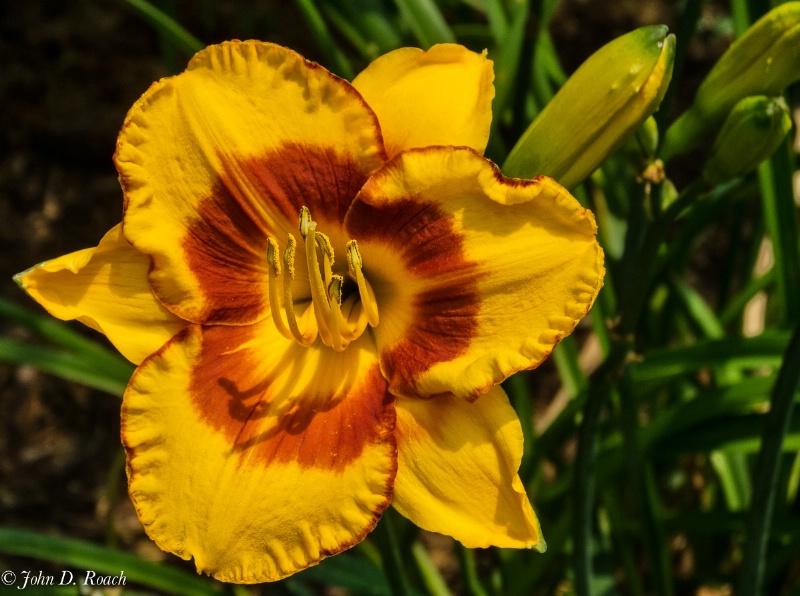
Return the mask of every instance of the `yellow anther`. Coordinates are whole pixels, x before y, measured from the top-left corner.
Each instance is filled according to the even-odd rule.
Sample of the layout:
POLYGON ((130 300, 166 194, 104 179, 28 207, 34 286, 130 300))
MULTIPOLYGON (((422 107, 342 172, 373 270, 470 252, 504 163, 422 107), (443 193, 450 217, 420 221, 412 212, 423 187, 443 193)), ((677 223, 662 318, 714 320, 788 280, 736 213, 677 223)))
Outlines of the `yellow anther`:
POLYGON ((308 208, 302 205, 300 212, 299 232, 304 240, 306 239, 309 232, 314 221, 311 219, 310 212, 308 208))
POLYGON ((357 283, 362 305, 364 309, 369 323, 372 327, 376 327, 379 322, 379 316, 375 294, 369 282, 364 276, 362 270, 363 261, 356 241, 351 239, 346 245, 347 251, 347 257, 350 274, 357 283))
POLYGON ((267 254, 269 274, 268 277, 268 294, 270 310, 273 321, 279 333, 288 339, 292 339, 293 335, 283 320, 281 313, 281 308, 277 286, 278 286, 278 281, 281 276, 281 265, 277 255, 279 249, 276 241, 272 238, 268 238, 268 247, 267 254))
POLYGON ((331 314, 329 321, 333 343, 332 347, 337 351, 342 351, 348 344, 343 342, 343 325, 345 322, 341 313, 341 307, 343 278, 339 275, 333 275, 330 283, 328 287, 328 292, 331 314))
POLYGON ((268 240, 268 246, 267 257, 268 263, 273 269, 276 276, 281 276, 281 265, 280 261, 277 257, 277 253, 279 252, 279 247, 277 243, 273 238, 269 237, 268 240))
POLYGON ((356 278, 356 269, 360 269, 362 266, 362 259, 357 244, 356 240, 351 240, 346 244, 348 268, 350 276, 355 280, 356 278))
POLYGON ((295 311, 292 292, 292 281, 295 275, 294 266, 294 261, 296 246, 296 241, 292 234, 288 234, 288 240, 287 247, 284 253, 284 262, 286 269, 286 274, 284 277, 284 308, 286 315, 288 326, 292 337, 302 345, 309 346, 313 343, 317 336, 317 327, 315 322, 306 318, 305 333, 301 332, 298 323, 295 311))
POLYGON ((296 248, 296 241, 293 235, 290 233, 287 240, 287 247, 284 253, 284 261, 288 275, 292 281, 295 275, 294 264, 294 260, 296 248))
POLYGON ((332 275, 332 279, 328 286, 328 294, 331 307, 336 306, 341 307, 342 299, 342 295, 343 277, 339 275, 332 275))

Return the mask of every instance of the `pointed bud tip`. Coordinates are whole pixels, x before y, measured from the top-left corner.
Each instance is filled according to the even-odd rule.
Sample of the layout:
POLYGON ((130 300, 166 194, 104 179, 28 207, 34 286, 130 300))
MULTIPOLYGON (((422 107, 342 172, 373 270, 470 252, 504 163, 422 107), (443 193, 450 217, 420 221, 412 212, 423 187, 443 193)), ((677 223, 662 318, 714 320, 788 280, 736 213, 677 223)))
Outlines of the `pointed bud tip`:
POLYGON ((35 268, 33 267, 14 275, 12 279, 17 286, 24 290, 26 288, 25 277, 35 268))

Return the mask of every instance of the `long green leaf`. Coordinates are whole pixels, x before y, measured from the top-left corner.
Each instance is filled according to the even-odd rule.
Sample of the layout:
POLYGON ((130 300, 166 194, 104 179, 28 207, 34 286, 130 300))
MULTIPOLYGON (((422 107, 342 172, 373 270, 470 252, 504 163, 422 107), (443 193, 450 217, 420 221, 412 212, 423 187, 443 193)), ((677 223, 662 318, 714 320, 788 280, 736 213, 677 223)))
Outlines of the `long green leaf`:
POLYGON ((754 368, 762 366, 775 366, 779 364, 789 338, 785 332, 773 332, 750 338, 729 338, 718 340, 703 341, 690 346, 665 349, 647 354, 642 362, 630 365, 632 382, 667 382, 679 376, 689 374, 706 367, 726 364, 743 368, 754 368))
POLYGON ((134 555, 79 540, 46 535, 26 530, 0 526, 0 553, 37 559, 65 565, 75 569, 75 581, 81 582, 81 574, 90 569, 99 575, 119 575, 121 571, 128 581, 172 594, 190 596, 202 596, 222 594, 221 585, 180 570, 161 564, 144 560, 134 555))
POLYGON ((452 31, 448 26, 438 7, 433 0, 393 0, 401 13, 407 21, 423 49, 427 49, 438 43, 454 43, 456 39, 452 31))
POLYGON ((113 395, 122 396, 134 368, 131 364, 120 361, 117 366, 111 367, 96 364, 83 355, 25 343, 6 338, 0 338, 0 361, 16 364, 27 364, 45 372, 67 380, 77 382, 113 395))
POLYGON ((333 72, 346 79, 351 80, 354 75, 352 66, 331 35, 323 18, 313 0, 294 0, 318 45, 325 55, 331 62, 330 67, 333 72))
POLYGON ((390 596, 391 592, 389 585, 383 572, 372 563, 348 554, 344 554, 325 559, 317 566, 307 569, 295 577, 302 580, 330 586, 337 586, 346 589, 355 595, 374 596, 390 596))
POLYGON ((766 418, 762 433, 761 446, 755 470, 753 500, 748 521, 744 550, 739 594, 760 594, 763 585, 765 560, 774 506, 778 492, 778 474, 781 461, 780 453, 785 447, 785 439, 790 428, 797 426, 791 417, 796 395, 800 386, 800 325, 798 325, 789 344, 771 399, 771 406, 766 418))
POLYGON ((350 0, 326 0, 325 5, 336 5, 341 14, 345 16, 355 29, 357 29, 368 43, 377 47, 376 56, 403 46, 402 35, 396 22, 396 16, 387 3, 380 0, 360 0, 356 4, 350 0))
POLYGON ((515 85, 519 78, 518 71, 522 52, 526 26, 528 19, 530 0, 524 0, 518 7, 513 17, 512 23, 506 35, 499 44, 499 48, 495 62, 495 97, 492 104, 493 123, 500 123, 502 114, 509 104, 515 85))
POLYGON ((399 541, 394 527, 393 512, 389 510, 384 513, 374 532, 381 554, 383 568, 392 596, 411 596, 412 591, 408 576, 405 572, 405 567, 399 541))
POLYGON ((776 376, 759 376, 739 381, 728 386, 702 392, 695 399, 675 404, 660 411, 642 431, 642 444, 648 449, 656 448, 660 441, 674 442, 670 437, 700 425, 729 417, 750 414, 762 409, 774 384, 776 376))
POLYGON ((504 40, 508 29, 508 21, 501 0, 485 0, 484 6, 488 22, 495 40, 499 44, 504 40))
POLYGON ((191 34, 173 19, 146 0, 122 0, 143 18, 150 23, 163 35, 177 47, 187 54, 192 55, 205 47, 203 43, 191 34))
POLYGON ((60 346, 71 352, 85 356, 96 365, 118 369, 128 363, 124 360, 95 341, 86 338, 70 328, 67 323, 57 320, 50 316, 42 316, 34 313, 25 308, 4 299, 0 298, 0 316, 34 331, 39 334, 42 338, 60 346))
POLYGON ((378 53, 378 48, 376 44, 370 40, 367 40, 362 33, 348 17, 342 13, 338 7, 331 3, 323 3, 322 8, 327 18, 339 32, 361 55, 366 60, 370 61, 376 58, 378 53))

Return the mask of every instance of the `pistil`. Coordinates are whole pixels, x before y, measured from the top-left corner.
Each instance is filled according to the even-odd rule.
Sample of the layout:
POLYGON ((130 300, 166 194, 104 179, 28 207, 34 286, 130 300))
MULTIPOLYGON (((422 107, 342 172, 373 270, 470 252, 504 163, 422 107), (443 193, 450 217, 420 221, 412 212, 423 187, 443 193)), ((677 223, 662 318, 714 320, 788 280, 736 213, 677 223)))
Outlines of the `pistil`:
POLYGON ((287 247, 284 253, 284 261, 287 274, 284 278, 284 307, 286 314, 288 326, 294 339, 303 346, 310 346, 316 338, 318 333, 318 329, 314 321, 306 317, 306 333, 301 332, 296 318, 292 293, 292 282, 295 276, 294 267, 294 260, 296 248, 296 242, 293 234, 288 234, 288 240, 287 247))
POLYGON ((369 324, 373 327, 377 326, 379 322, 379 315, 375 295, 373 290, 367 279, 363 276, 362 267, 363 263, 356 240, 350 240, 347 244, 347 256, 349 271, 352 278, 356 281, 361 298, 362 305, 366 313, 369 324))

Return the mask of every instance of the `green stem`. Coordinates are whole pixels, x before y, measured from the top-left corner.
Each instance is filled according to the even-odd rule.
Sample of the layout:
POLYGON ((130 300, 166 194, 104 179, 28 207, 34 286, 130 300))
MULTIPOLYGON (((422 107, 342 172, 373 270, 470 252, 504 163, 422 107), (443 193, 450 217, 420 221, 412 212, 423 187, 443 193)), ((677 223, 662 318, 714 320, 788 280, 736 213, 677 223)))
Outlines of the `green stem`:
POLYGON ((800 318, 800 253, 798 249, 797 217, 792 180, 793 169, 790 157, 790 150, 786 145, 782 145, 770 160, 763 162, 758 170, 766 229, 772 243, 777 279, 777 296, 783 322, 792 325, 800 318))
POLYGON ((575 474, 573 498, 574 502, 574 514, 572 528, 574 573, 575 577, 575 593, 579 596, 588 596, 592 594, 593 575, 592 552, 592 524, 594 504, 594 477, 597 445, 602 412, 613 390, 613 386, 630 350, 630 345, 621 341, 614 344, 608 358, 592 376, 589 385, 588 396, 583 413, 583 420, 579 430, 577 451, 575 463, 575 474))
MULTIPOLYGON (((706 185, 703 180, 696 180, 685 189, 678 197, 647 229, 643 245, 637 252, 637 256, 631 259, 626 271, 623 281, 625 285, 619 295, 621 302, 621 318, 620 327, 624 333, 629 333, 636 329, 638 321, 645 304, 652 282, 653 263, 660 247, 665 238, 670 226, 686 208, 695 201, 706 185)), ((626 253, 634 248, 626 246, 626 253)))
POLYGON ((763 584, 766 553, 776 496, 779 492, 778 481, 778 473, 781 460, 781 450, 792 416, 794 398, 800 386, 800 324, 795 330, 787 350, 771 397, 770 408, 763 428, 761 445, 755 469, 754 492, 746 530, 742 569, 738 593, 756 595, 761 594, 763 584))
POLYGON ((411 552, 416 564, 424 585, 428 592, 432 596, 447 596, 451 593, 446 582, 425 548, 420 542, 415 541, 411 548, 411 552))
POLYGON ((663 529, 658 518, 657 497, 654 490, 651 490, 652 474, 645 462, 639 439, 640 432, 638 420, 638 409, 630 381, 629 375, 625 375, 620 385, 620 391, 624 449, 629 479, 628 484, 632 492, 632 510, 641 526, 645 547, 653 574, 652 581, 654 592, 660 596, 668 596, 673 593, 671 579, 669 554, 664 547, 663 529))
POLYGON ((480 581, 475 563, 473 551, 464 547, 460 543, 457 547, 457 552, 461 568, 461 573, 467 592, 471 596, 489 596, 480 581))

